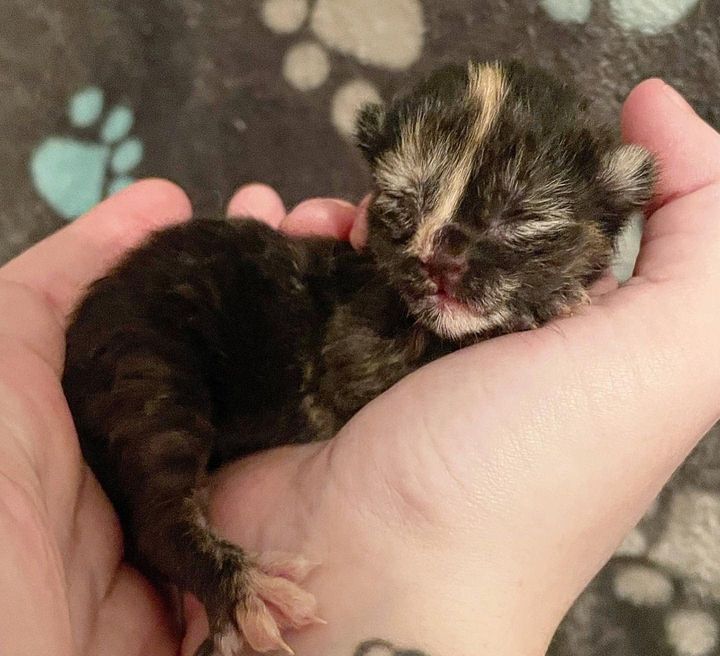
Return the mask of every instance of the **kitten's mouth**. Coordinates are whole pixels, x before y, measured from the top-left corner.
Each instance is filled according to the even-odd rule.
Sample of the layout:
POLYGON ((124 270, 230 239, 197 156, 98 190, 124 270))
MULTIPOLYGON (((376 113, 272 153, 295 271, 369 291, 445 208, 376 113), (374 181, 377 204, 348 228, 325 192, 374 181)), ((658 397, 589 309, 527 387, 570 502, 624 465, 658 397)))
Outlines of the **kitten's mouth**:
POLYGON ((435 281, 416 279, 404 286, 402 292, 410 312, 422 325, 444 339, 458 340, 472 334, 481 334, 494 327, 498 317, 497 312, 470 296, 466 296, 463 289, 456 288, 452 285, 438 285, 435 281))
POLYGON ((457 314, 459 313, 478 316, 481 314, 478 308, 459 297, 452 291, 440 286, 434 285, 430 289, 426 289, 414 295, 414 302, 425 310, 435 311, 436 312, 457 314))
POLYGON ((428 295, 427 297, 438 309, 445 310, 464 310, 470 312, 472 310, 468 304, 460 300, 450 292, 446 290, 440 289, 436 293, 428 295))
POLYGON ((447 315, 449 317, 482 317, 484 313, 482 309, 464 296, 458 285, 444 279, 440 276, 434 278, 424 277, 410 281, 405 290, 405 295, 410 305, 417 312, 431 316, 447 315))
POLYGON ((455 286, 448 284, 440 277, 428 281, 428 288, 425 292, 426 297, 438 310, 461 311, 476 313, 469 304, 458 297, 455 286))

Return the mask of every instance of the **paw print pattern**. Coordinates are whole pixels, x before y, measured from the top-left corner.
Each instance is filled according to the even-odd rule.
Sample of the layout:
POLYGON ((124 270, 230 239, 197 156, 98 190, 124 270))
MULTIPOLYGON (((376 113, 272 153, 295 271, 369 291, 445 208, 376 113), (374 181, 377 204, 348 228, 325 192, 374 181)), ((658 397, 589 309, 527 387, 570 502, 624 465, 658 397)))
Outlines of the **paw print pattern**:
MULTIPOLYGON (((652 35, 657 34, 669 28, 689 14, 692 9, 698 4, 699 0, 607 0, 612 18, 623 29, 629 31, 638 31, 645 34, 652 35)), ((540 0, 540 4, 553 19, 562 22, 584 23, 589 19, 592 9, 592 0, 540 0)))
POLYGON ((131 184, 135 179, 129 174, 143 159, 143 144, 138 138, 128 137, 134 122, 133 110, 123 104, 112 107, 103 118, 104 94, 98 87, 89 87, 75 94, 69 102, 68 113, 70 124, 78 132, 90 130, 96 131, 95 140, 88 140, 71 136, 50 136, 33 151, 30 166, 33 183, 40 196, 63 218, 70 220, 86 212, 106 196, 110 195, 131 184))
POLYGON ((720 496, 716 492, 690 486, 675 490, 669 503, 667 520, 660 536, 648 550, 649 559, 684 579, 696 595, 720 604, 720 561, 717 557, 720 528, 720 496))
POLYGON ((655 628, 652 636, 678 656, 717 656, 720 648, 720 568, 716 559, 718 529, 720 525, 720 497, 716 494, 694 487, 677 490, 670 500, 665 528, 654 541, 648 540, 641 527, 635 528, 627 537, 609 568, 610 587, 614 596, 627 610, 639 626, 662 627, 662 636, 655 636, 655 628))
POLYGON ((654 642, 662 652, 679 656, 718 656, 719 632, 717 613, 706 601, 701 603, 684 589, 684 582, 667 571, 641 560, 631 561, 619 559, 610 566, 612 573, 612 589, 617 599, 626 608, 622 616, 629 617, 636 627, 648 627, 654 642))
MULTIPOLYGON (((268 28, 278 34, 306 32, 307 36, 289 48, 284 57, 283 74, 288 83, 304 93, 320 88, 329 78, 331 67, 329 50, 351 57, 363 64, 391 71, 405 70, 417 61, 421 55, 425 28, 423 10, 419 0, 316 0, 313 5, 307 0, 264 0, 260 16, 268 28)), ((331 111, 332 121, 342 135, 347 136, 352 132, 355 114, 359 106, 367 102, 378 102, 379 95, 375 87, 367 80, 358 78, 344 83, 334 94, 331 111)))
POLYGON ((664 624, 667 642, 672 645, 680 656, 712 656, 717 653, 716 649, 718 644, 718 625, 714 618, 704 611, 689 609, 680 609, 668 615, 664 624))

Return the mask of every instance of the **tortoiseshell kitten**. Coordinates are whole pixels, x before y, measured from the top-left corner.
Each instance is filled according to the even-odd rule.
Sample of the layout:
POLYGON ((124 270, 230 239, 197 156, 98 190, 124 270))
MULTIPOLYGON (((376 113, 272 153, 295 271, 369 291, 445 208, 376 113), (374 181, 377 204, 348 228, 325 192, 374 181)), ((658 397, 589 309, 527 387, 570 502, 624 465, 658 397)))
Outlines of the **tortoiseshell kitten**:
POLYGON ((473 64, 440 70, 386 107, 371 105, 360 114, 356 136, 374 174, 374 195, 368 211, 369 237, 363 253, 335 240, 285 237, 255 220, 197 221, 158 232, 91 288, 69 327, 64 386, 87 460, 121 515, 131 559, 150 576, 196 594, 209 613, 210 633, 199 654, 236 656, 244 643, 258 651, 286 648, 279 627, 299 628, 316 620, 314 598, 297 586, 308 568, 303 558, 251 558, 237 546, 216 537, 207 523, 205 489, 209 471, 230 460, 278 445, 330 438, 355 412, 402 377, 436 357, 487 337, 538 326, 578 305, 610 262, 615 239, 631 212, 643 206, 651 195, 655 168, 651 156, 639 146, 619 145, 613 131, 593 120, 587 103, 563 82, 519 64, 473 64))

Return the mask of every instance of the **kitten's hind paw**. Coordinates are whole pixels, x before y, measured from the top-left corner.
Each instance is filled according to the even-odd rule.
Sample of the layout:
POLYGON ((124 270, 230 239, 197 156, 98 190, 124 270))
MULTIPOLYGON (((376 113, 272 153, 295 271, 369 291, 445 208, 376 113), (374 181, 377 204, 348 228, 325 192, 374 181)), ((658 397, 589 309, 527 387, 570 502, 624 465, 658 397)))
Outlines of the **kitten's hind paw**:
POLYGON ((247 594, 243 604, 239 605, 237 611, 237 620, 248 643, 255 651, 263 652, 281 649, 292 655, 292 649, 282 640, 281 631, 287 629, 298 629, 313 624, 324 623, 316 614, 316 601, 314 596, 302 589, 298 584, 303 581, 315 565, 305 558, 277 552, 263 554, 256 559, 256 565, 247 575, 247 594))
POLYGON ((312 624, 326 623, 316 616, 316 601, 313 595, 304 590, 298 585, 316 565, 304 558, 278 552, 262 554, 254 559, 254 564, 238 573, 237 580, 233 586, 237 593, 229 603, 233 605, 232 611, 227 614, 233 620, 227 623, 202 645, 196 656, 242 656, 244 643, 254 652, 283 651, 292 655, 293 651, 282 638, 282 631, 289 629, 299 629, 312 624))

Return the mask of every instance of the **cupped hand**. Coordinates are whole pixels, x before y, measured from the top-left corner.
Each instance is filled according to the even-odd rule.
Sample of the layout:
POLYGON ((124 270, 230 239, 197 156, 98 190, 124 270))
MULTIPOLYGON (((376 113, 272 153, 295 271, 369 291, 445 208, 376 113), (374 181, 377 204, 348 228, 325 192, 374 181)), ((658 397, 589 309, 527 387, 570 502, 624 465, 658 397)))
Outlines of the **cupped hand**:
POLYGON ((573 599, 607 559, 691 448, 720 415, 720 220, 720 138, 668 86, 654 79, 639 86, 624 105, 623 126, 627 139, 646 146, 660 157, 661 179, 634 276, 627 284, 596 297, 591 306, 541 329, 491 340, 442 359, 408 377, 361 411, 330 443, 271 452, 230 466, 219 479, 215 497, 215 521, 225 534, 250 548, 301 551, 323 563, 310 582, 328 624, 288 638, 298 654, 349 654, 360 641, 375 635, 432 654, 544 654, 548 641, 573 599))
POLYGON ((172 184, 149 180, 115 196, 78 221, 40 243, 0 269, 0 591, 0 653, 16 656, 138 656, 142 655, 169 656, 177 653, 177 643, 160 597, 138 573, 123 563, 121 535, 115 513, 81 459, 77 438, 60 383, 64 357, 64 330, 68 314, 86 285, 104 273, 120 254, 141 240, 152 228, 189 216, 190 206, 184 194, 172 184))
MULTIPOLYGON (((720 138, 660 82, 652 80, 638 87, 624 106, 626 137, 658 152, 664 169, 654 215, 650 218, 636 274, 629 284, 597 298, 587 310, 542 329, 493 340, 443 359, 409 377, 364 409, 330 443, 277 450, 231 465, 217 477, 213 516, 218 529, 250 549, 302 552, 322 563, 308 581, 328 624, 287 637, 298 654, 349 656, 361 640, 377 636, 432 654, 541 654, 567 606, 602 564, 691 447, 720 414, 720 403, 715 397, 720 367, 716 338, 720 321, 720 138)), ((60 385, 64 322, 84 287, 151 229, 189 216, 186 196, 170 184, 150 180, 132 187, 0 269, 0 522, 0 653, 122 656, 175 654, 179 647, 163 604, 144 579, 122 561, 121 541, 115 516, 82 460, 60 385)), ((244 189, 231 203, 230 214, 254 214, 289 232, 323 232, 361 242, 363 227, 351 205, 325 200, 303 203, 287 216, 279 198, 266 187, 244 189)), ((186 655, 205 637, 201 610, 188 604, 188 632, 181 651, 186 655)))
MULTIPOLYGON (((64 333, 69 315, 88 285, 103 274, 127 250, 140 242, 149 232, 189 218, 192 209, 183 191, 165 181, 149 180, 136 184, 106 201, 86 215, 0 268, 0 591, 0 654, 19 656, 169 656, 179 654, 180 640, 166 603, 145 579, 123 561, 122 539, 116 514, 81 458, 77 437, 60 383, 64 359, 64 333)), ((265 187, 253 186, 248 196, 256 202, 261 197, 264 218, 277 226, 284 219, 289 226, 305 224, 309 210, 319 217, 332 217, 332 228, 325 231, 343 238, 350 229, 356 208, 344 202, 324 200, 302 205, 288 216, 276 195, 265 187)))

